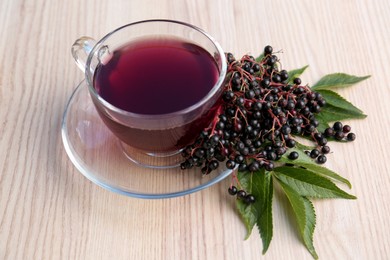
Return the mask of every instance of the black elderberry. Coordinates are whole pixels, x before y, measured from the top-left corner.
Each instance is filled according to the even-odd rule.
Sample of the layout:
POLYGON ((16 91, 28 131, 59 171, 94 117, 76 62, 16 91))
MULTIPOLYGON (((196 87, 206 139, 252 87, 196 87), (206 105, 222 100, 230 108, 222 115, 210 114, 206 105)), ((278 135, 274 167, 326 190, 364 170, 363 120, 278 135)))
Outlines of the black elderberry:
POLYGON ((245 71, 249 72, 251 68, 251 65, 248 63, 244 63, 242 66, 242 67, 245 71))
POLYGON ((184 170, 189 168, 189 164, 188 161, 184 161, 186 162, 182 162, 180 165, 180 167, 183 171, 184 170))
POLYGON ((277 83, 281 82, 282 80, 280 75, 279 74, 275 74, 272 78, 273 81, 277 83))
POLYGON ((205 150, 201 148, 199 148, 195 151, 194 155, 199 158, 203 158, 205 155, 205 150))
POLYGON ((280 73, 281 79, 282 81, 286 81, 287 80, 289 76, 287 71, 285 70, 281 70, 280 73))
POLYGON ((217 135, 213 135, 210 139, 210 143, 214 146, 218 144, 220 140, 220 137, 217 135))
POLYGON ((272 103, 270 102, 266 102, 264 103, 263 104, 263 110, 267 110, 272 108, 272 103))
POLYGON ((237 197, 241 199, 244 199, 246 197, 247 193, 243 190, 239 190, 237 193, 237 197))
POLYGON ((292 133, 297 134, 301 134, 302 132, 302 127, 300 126, 294 126, 292 129, 292 133))
POLYGON ((328 137, 332 137, 333 136, 335 132, 334 129, 329 127, 330 128, 326 128, 324 132, 324 135, 328 137))
POLYGON ((316 100, 320 100, 323 99, 322 95, 318 92, 314 92, 316 95, 316 100))
POLYGON ((214 170, 218 168, 219 164, 217 160, 213 160, 208 163, 208 167, 210 170, 214 170))
POLYGON ((232 91, 228 90, 229 91, 225 91, 223 94, 223 100, 226 102, 228 102, 234 98, 234 93, 232 91))
POLYGON ((315 100, 316 99, 316 95, 313 91, 312 93, 309 93, 306 95, 309 100, 315 100))
POLYGON ((317 140, 317 141, 320 146, 322 146, 326 145, 328 141, 325 137, 322 137, 317 140))
POLYGON ((204 168, 203 166, 201 170, 202 174, 206 175, 210 173, 210 169, 206 166, 204 166, 204 168))
POLYGON ((228 193, 233 196, 234 195, 236 195, 238 191, 237 187, 236 186, 232 186, 228 188, 228 193))
POLYGON ((259 84, 257 80, 252 80, 249 85, 250 90, 251 89, 253 89, 257 88, 259 84))
POLYGON ((322 137, 321 133, 315 133, 313 136, 316 141, 318 141, 321 137, 322 139, 322 137))
POLYGON ((306 117, 310 117, 311 113, 310 112, 310 108, 308 107, 303 107, 305 108, 301 109, 300 113, 306 117))
POLYGON ((270 160, 274 161, 276 159, 277 155, 273 150, 268 152, 267 153, 267 159, 270 160))
POLYGON ((317 163, 322 164, 323 164, 327 161, 327 157, 324 155, 319 155, 317 159, 317 163))
POLYGON ((320 153, 319 150, 315 149, 313 149, 310 153, 310 157, 313 158, 317 158, 318 157, 320 153))
POLYGON ((283 98, 279 99, 278 105, 283 108, 287 108, 286 107, 288 103, 288 100, 287 100, 283 98))
POLYGON ((266 164, 265 165, 265 169, 268 171, 272 171, 273 170, 275 166, 273 162, 271 161, 270 161, 266 164))
POLYGON ((266 145, 264 150, 267 152, 269 152, 273 150, 273 147, 271 145, 267 145, 267 147, 266 145))
POLYGON ((241 151, 241 153, 243 156, 247 156, 249 153, 249 148, 248 147, 244 147, 241 151))
POLYGON ((253 161, 253 162, 249 164, 248 169, 250 172, 254 172, 259 170, 260 166, 260 165, 257 161, 253 161))
POLYGON ((247 164, 243 163, 241 163, 240 165, 239 163, 239 168, 237 169, 241 172, 245 172, 248 171, 248 167, 247 164))
POLYGON ((320 107, 324 107, 326 104, 326 103, 325 99, 319 99, 317 102, 317 103, 320 107))
MULTIPOLYGON (((234 86, 241 86, 241 79, 238 77, 234 77, 232 80, 233 87, 234 86)), ((238 89, 239 91, 239 88, 238 89)))
POLYGON ((237 106, 242 107, 244 105, 245 101, 246 100, 242 97, 239 97, 235 100, 237 101, 235 102, 237 106))
POLYGON ((260 111, 256 111, 252 114, 253 118, 258 119, 259 119, 263 116, 262 115, 260 111))
POLYGON ((294 102, 290 100, 290 102, 289 100, 286 106, 286 109, 289 110, 293 110, 295 107, 295 103, 294 102))
POLYGON ((258 150, 254 147, 253 146, 249 147, 249 154, 252 155, 256 153, 257 151, 258 150))
POLYGON ((293 85, 290 84, 282 86, 282 90, 288 92, 292 89, 293 85))
POLYGON ((254 148, 259 148, 262 144, 263 143, 259 140, 255 140, 253 143, 254 148))
POLYGON ((343 127, 343 124, 340 122, 335 122, 333 126, 333 129, 336 131, 342 131, 343 127))
POLYGON ((290 134, 291 133, 291 129, 288 125, 284 125, 281 130, 282 133, 286 135, 290 134))
POLYGON ((306 104, 304 100, 303 99, 299 99, 299 101, 298 99, 295 105, 295 108, 300 109, 304 108, 306 104))
POLYGON ((220 121, 216 124, 216 129, 220 130, 225 128, 225 126, 224 122, 220 121))
POLYGON ((245 92, 245 96, 247 99, 251 99, 255 97, 255 92, 253 90, 249 90, 245 92))
POLYGON ((316 119, 314 118, 310 120, 310 124, 314 125, 316 127, 320 126, 319 125, 319 121, 316 119))
POLYGON ((354 141, 356 139, 356 135, 353 133, 348 133, 347 138, 348 141, 354 141))
POLYGON ((344 125, 342 130, 343 130, 344 133, 349 133, 351 131, 351 127, 348 125, 344 125))
POLYGON ((239 164, 243 163, 245 159, 244 156, 240 155, 237 155, 235 158, 235 162, 239 164))
POLYGON ((306 125, 305 130, 307 133, 311 133, 315 131, 315 126, 314 126, 310 124, 308 125, 306 125))
POLYGON ((276 148, 282 147, 283 143, 280 141, 278 140, 273 143, 273 147, 276 148))
MULTIPOLYGON (((283 125, 285 125, 287 122, 287 117, 284 116, 284 113, 282 113, 279 117, 279 122, 283 125)), ((291 129, 290 130, 291 132, 291 129)))
MULTIPOLYGON (((303 87, 299 87, 295 89, 294 93, 300 95, 305 91, 303 87)), ((304 99, 305 101, 305 105, 307 103, 307 99, 305 97, 304 99)))
POLYGON ((298 159, 299 155, 298 152, 294 151, 290 153, 288 157, 289 159, 294 160, 298 159))
POLYGON ((251 194, 247 194, 244 199, 246 203, 251 204, 255 202, 255 197, 251 194))
POLYGON ((235 115, 235 111, 237 111, 233 108, 230 107, 225 110, 225 114, 230 117, 234 116, 235 115))
POLYGON ((264 77, 260 84, 261 84, 262 87, 267 88, 269 87, 270 83, 270 79, 268 77, 264 77))
POLYGON ((220 162, 224 162, 226 160, 226 156, 225 156, 220 153, 215 153, 214 158, 215 156, 215 160, 216 159, 220 162))
POLYGON ((278 116, 282 111, 283 110, 279 107, 275 107, 272 111, 275 116, 278 116))
POLYGON ((330 147, 325 145, 325 147, 324 145, 321 149, 321 152, 324 154, 328 154, 330 151, 330 147))
POLYGON ((289 140, 286 140, 286 146, 290 148, 291 148, 295 147, 296 143, 295 140, 291 139, 287 139, 289 140))
POLYGON ((264 54, 267 55, 272 54, 273 50, 273 49, 270 45, 266 45, 268 46, 265 46, 264 50, 264 54))
POLYGON ((282 155, 286 153, 286 148, 284 147, 280 147, 275 150, 275 151, 277 155, 282 155))
POLYGON ((272 66, 277 62, 277 57, 275 55, 271 55, 268 59, 267 61, 267 65, 272 66))
POLYGON ((301 79, 299 78, 295 78, 293 81, 294 84, 299 85, 301 84, 301 79))
POLYGON ((316 105, 312 106, 310 110, 311 110, 311 112, 315 113, 319 113, 321 111, 321 107, 319 105, 316 105))
POLYGON ((339 141, 343 139, 345 136, 344 132, 340 131, 337 131, 334 136, 336 140, 340 140, 339 141))
POLYGON ((256 63, 257 64, 254 64, 252 68, 254 72, 259 72, 261 67, 260 66, 260 65, 256 63))

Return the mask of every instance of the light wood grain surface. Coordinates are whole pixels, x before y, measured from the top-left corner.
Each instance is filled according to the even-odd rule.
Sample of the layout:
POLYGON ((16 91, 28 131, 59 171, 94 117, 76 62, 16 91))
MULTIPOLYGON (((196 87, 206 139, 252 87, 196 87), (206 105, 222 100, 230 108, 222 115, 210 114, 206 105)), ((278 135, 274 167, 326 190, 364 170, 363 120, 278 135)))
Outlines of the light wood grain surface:
POLYGON ((369 115, 365 120, 349 121, 358 137, 356 141, 347 145, 332 144, 333 152, 326 165, 352 181, 353 188, 350 192, 358 197, 357 201, 337 200, 315 201, 317 224, 315 235, 315 246, 321 259, 390 259, 390 207, 388 202, 390 195, 389 161, 390 97, 390 2, 386 0, 273 1, 247 0, 184 1, 154 0, 143 1, 103 0, 91 1, 1 0, 0 5, 0 259, 312 259, 296 234, 295 223, 288 219, 289 210, 285 197, 275 193, 274 214, 274 238, 267 254, 261 255, 261 241, 255 229, 249 240, 244 241, 245 230, 234 208, 234 199, 227 194, 228 179, 208 189, 187 196, 164 200, 143 200, 126 197, 109 192, 93 184, 77 171, 66 155, 60 136, 61 117, 70 94, 83 77, 70 55, 70 46, 81 34, 99 38, 119 26, 131 22, 152 18, 167 18, 185 21, 203 28, 215 37, 225 49, 239 56, 248 53, 257 55, 267 43, 284 51, 279 55, 285 68, 290 70, 310 63, 310 68, 302 78, 304 82, 313 83, 325 74, 339 71, 357 75, 373 75, 370 79, 353 88, 339 91, 369 115))

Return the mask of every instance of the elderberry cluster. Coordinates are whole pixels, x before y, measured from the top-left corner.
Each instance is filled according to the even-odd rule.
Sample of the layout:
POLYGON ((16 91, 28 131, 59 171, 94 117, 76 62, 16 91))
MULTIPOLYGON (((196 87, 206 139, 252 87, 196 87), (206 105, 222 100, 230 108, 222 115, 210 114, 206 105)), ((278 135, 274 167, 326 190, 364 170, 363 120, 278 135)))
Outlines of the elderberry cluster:
MULTIPOLYGON (((232 169, 238 167, 239 171, 245 171, 254 172, 263 167, 268 171, 272 170, 278 160, 292 148, 297 146, 293 136, 305 136, 315 142, 317 147, 310 152, 310 157, 321 163, 326 163, 326 154, 330 152, 327 138, 354 140, 355 135, 349 132, 351 128, 338 122, 331 128, 326 129, 323 134, 318 131, 319 122, 315 117, 327 103, 320 93, 312 91, 307 85, 302 85, 301 78, 290 79, 287 70, 279 70, 280 63, 271 46, 265 46, 264 51, 264 57, 259 61, 248 55, 243 56, 240 60, 236 60, 231 53, 227 53, 228 71, 222 96, 223 101, 218 113, 211 126, 203 131, 192 145, 185 148, 182 153, 185 160, 181 165, 182 170, 200 166, 203 174, 208 174, 219 167, 220 163, 225 162, 227 168, 232 169)), ((290 160, 298 159, 299 154, 294 151, 287 155, 290 160)), ((230 195, 236 195, 238 191, 229 191, 230 195)))

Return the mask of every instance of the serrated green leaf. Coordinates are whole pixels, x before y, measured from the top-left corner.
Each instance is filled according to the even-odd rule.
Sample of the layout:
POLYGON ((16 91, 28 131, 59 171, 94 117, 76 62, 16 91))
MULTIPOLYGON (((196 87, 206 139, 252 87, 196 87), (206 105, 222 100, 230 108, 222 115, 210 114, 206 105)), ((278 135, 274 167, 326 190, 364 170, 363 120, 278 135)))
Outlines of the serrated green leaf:
POLYGON ((273 233, 272 214, 272 201, 273 191, 272 176, 269 172, 265 172, 263 168, 257 172, 251 173, 246 173, 238 172, 237 177, 241 185, 241 188, 254 195, 256 199, 255 203, 249 205, 241 200, 237 200, 237 207, 246 227, 247 231, 246 239, 250 236, 254 225, 257 224, 263 243, 263 253, 266 252, 271 242, 273 233))
POLYGON ((356 199, 356 197, 345 192, 336 186, 331 180, 313 172, 302 168, 298 168, 285 166, 281 166, 274 169, 274 176, 281 182, 287 185, 292 189, 302 196, 316 198, 337 198, 352 199, 356 199))
POLYGON ((260 54, 255 60, 257 62, 259 62, 263 60, 265 56, 264 57, 264 52, 260 54))
POLYGON ((288 154, 283 155, 279 162, 281 162, 293 164, 297 166, 303 167, 308 170, 315 173, 325 177, 333 179, 345 184, 350 188, 352 188, 352 186, 350 182, 349 181, 338 174, 332 171, 327 168, 321 166, 314 162, 303 150, 307 150, 307 147, 297 143, 296 148, 290 148, 289 153, 293 151, 296 151, 299 155, 298 159, 294 160, 290 160, 288 157, 288 154))
POLYGON ((326 106, 322 108, 319 118, 325 122, 327 123, 351 119, 363 119, 367 116, 366 115, 359 113, 354 113, 354 112, 330 105, 326 105, 326 106))
POLYGON ((361 110, 348 101, 337 93, 329 90, 319 90, 318 92, 324 97, 327 103, 322 109, 319 115, 322 120, 328 123, 340 120, 351 119, 361 119, 367 117, 361 110))
POLYGON ((313 243, 313 237, 316 221, 316 217, 314 208, 311 202, 306 197, 302 197, 287 185, 282 182, 279 182, 289 201, 292 207, 295 214, 301 236, 303 240, 306 247, 313 257, 314 259, 318 259, 318 256, 315 250, 313 243))
MULTIPOLYGON (((249 205, 241 200, 237 200, 236 202, 236 206, 246 228, 247 233, 245 239, 245 240, 249 238, 251 234, 253 228, 256 223, 259 213, 257 209, 255 204, 249 204, 249 205)), ((241 185, 241 188, 247 191, 248 192, 252 193, 252 187, 253 187, 252 183, 253 173, 242 172, 238 172, 237 177, 241 185)))
POLYGON ((363 114, 363 111, 356 107, 350 102, 348 101, 343 97, 337 93, 333 91, 329 90, 318 90, 320 91, 316 91, 321 94, 324 99, 326 100, 327 104, 329 104, 335 107, 338 107, 343 109, 348 110, 357 114, 363 114))
POLYGON ((252 232, 254 226, 258 217, 258 214, 255 207, 252 205, 248 205, 244 202, 240 200, 237 200, 236 205, 236 206, 247 231, 245 238, 245 240, 249 238, 252 232))
POLYGON ((264 177, 264 182, 262 186, 263 190, 263 197, 257 199, 261 200, 262 208, 260 213, 256 222, 258 228, 261 236, 263 245, 263 249, 262 253, 265 254, 269 247, 273 234, 272 206, 273 188, 272 174, 269 172, 265 172, 264 177))
POLYGON ((370 77, 371 76, 365 76, 361 77, 350 75, 343 73, 333 73, 335 74, 330 74, 326 75, 323 77, 315 84, 312 87, 313 90, 317 91, 321 89, 324 90, 328 90, 336 88, 340 88, 347 87, 360 82, 370 77))
POLYGON ((288 83, 292 83, 294 79, 299 77, 308 67, 308 65, 307 65, 303 67, 298 69, 292 70, 288 72, 289 78, 288 83))

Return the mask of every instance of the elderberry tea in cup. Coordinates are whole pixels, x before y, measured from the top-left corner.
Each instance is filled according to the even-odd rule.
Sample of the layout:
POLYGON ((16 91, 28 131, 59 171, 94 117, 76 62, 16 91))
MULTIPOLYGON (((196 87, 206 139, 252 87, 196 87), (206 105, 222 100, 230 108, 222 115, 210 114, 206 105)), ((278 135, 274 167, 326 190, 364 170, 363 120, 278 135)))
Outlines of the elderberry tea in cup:
POLYGON ((218 110, 226 72, 226 62, 224 53, 218 43, 209 35, 199 28, 182 22, 167 20, 147 20, 126 25, 119 28, 110 33, 97 42, 90 37, 83 37, 77 40, 72 47, 72 54, 80 68, 84 71, 90 95, 99 115, 105 124, 121 142, 121 146, 128 158, 145 166, 154 166, 150 164, 157 158, 162 158, 176 154, 183 148, 192 143, 202 130, 210 125, 218 110), (148 155, 141 160, 139 154, 148 155))

